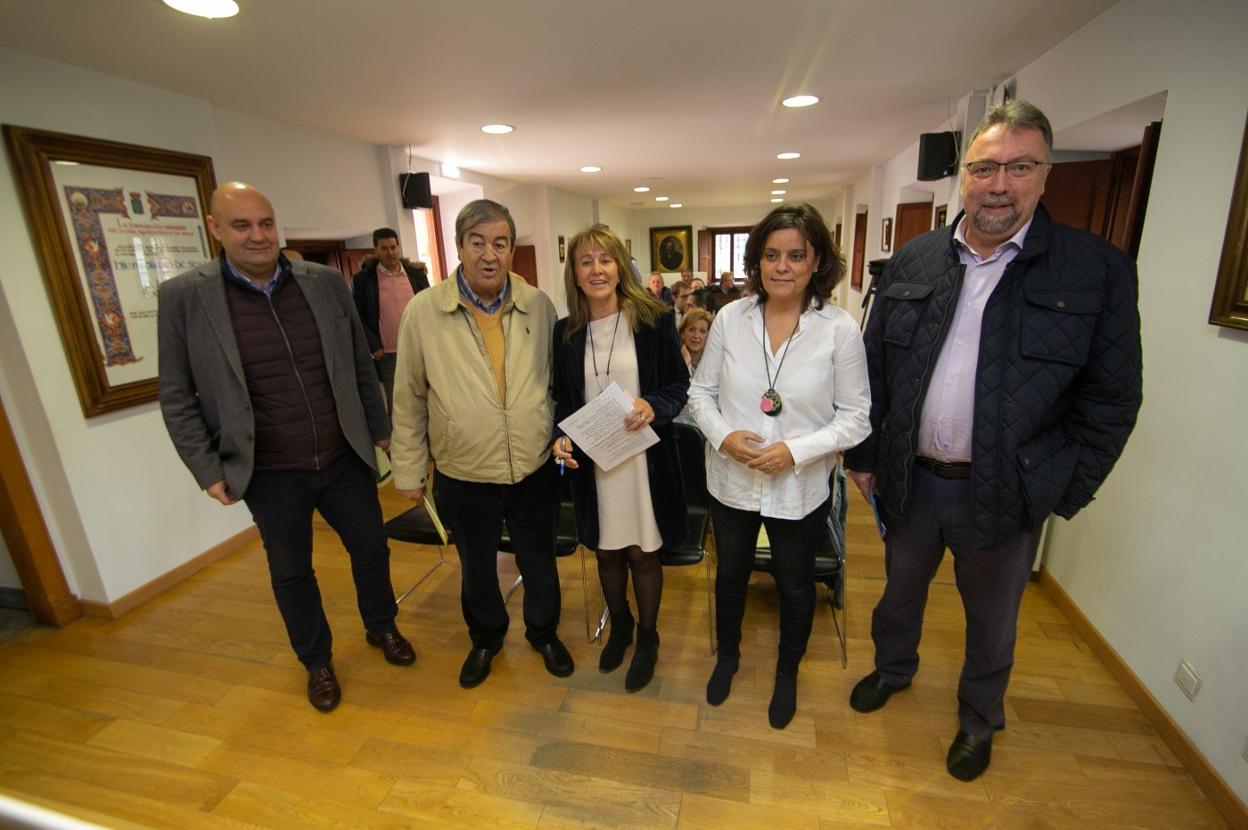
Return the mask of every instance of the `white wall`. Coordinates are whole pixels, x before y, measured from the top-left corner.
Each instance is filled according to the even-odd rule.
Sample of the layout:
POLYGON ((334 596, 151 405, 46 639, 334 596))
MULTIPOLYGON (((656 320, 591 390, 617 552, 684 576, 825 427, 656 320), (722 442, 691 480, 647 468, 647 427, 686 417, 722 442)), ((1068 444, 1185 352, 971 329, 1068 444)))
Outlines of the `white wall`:
POLYGON ((1248 565, 1242 528, 1248 461, 1243 425, 1248 406, 1248 337, 1207 324, 1248 103, 1248 54, 1242 44, 1248 29, 1248 4, 1231 0, 1177 5, 1160 0, 1125 0, 1017 75, 1020 95, 1041 105, 1057 130, 1168 89, 1162 131, 1138 262, 1144 341, 1144 407, 1125 454, 1093 504, 1070 522, 1055 522, 1046 567, 1243 800, 1248 800, 1248 765, 1239 756, 1248 735, 1248 617, 1244 602, 1248 565), (1196 702, 1188 702, 1171 678, 1184 657, 1203 675, 1204 685, 1196 702))

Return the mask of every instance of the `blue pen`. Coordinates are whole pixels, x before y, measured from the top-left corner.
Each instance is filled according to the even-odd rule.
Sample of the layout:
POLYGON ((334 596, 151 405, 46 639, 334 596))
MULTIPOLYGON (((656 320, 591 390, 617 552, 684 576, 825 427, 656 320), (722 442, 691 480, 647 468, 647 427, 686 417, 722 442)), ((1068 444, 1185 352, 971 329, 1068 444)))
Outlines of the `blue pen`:
MULTIPOLYGON (((561 458, 556 458, 559 469, 560 476, 563 476, 565 471, 565 461, 561 458)), ((564 450, 566 451, 566 444, 564 450)), ((562 438, 559 440, 563 440, 562 438)))

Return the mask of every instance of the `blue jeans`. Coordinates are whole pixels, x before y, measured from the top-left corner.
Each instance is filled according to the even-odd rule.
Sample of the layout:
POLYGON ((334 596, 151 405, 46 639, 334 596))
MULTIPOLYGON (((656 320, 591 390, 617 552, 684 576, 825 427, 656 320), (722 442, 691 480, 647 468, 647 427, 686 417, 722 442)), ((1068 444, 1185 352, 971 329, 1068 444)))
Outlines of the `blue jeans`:
POLYGON ((1019 607, 1035 553, 1038 535, 1021 531, 998 549, 976 550, 973 544, 974 518, 970 479, 946 480, 923 468, 914 468, 911 497, 904 516, 884 515, 887 532, 885 543, 887 584, 872 617, 872 637, 876 648, 875 665, 882 678, 892 685, 905 686, 918 669, 918 649, 928 589, 947 548, 953 552, 956 583, 963 603, 966 622, 965 657, 958 688, 960 727, 976 737, 986 737, 1004 727, 1004 696, 1012 667, 1019 607))
POLYGON ((393 630, 397 609, 389 571, 389 552, 373 470, 350 451, 320 471, 255 471, 243 498, 261 534, 268 561, 273 591, 293 649, 304 666, 311 670, 331 661, 332 639, 312 563, 312 512, 317 509, 339 536, 349 555, 358 608, 366 631, 380 633, 393 630))

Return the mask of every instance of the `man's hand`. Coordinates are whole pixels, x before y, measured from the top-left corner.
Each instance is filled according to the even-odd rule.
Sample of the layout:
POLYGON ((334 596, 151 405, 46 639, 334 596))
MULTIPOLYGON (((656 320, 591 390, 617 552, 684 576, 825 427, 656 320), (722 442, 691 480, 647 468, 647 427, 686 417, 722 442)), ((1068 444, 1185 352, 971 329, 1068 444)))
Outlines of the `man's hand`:
POLYGON ((875 490, 876 477, 874 473, 860 472, 846 469, 846 472, 848 476, 854 483, 865 500, 870 503, 872 495, 875 490))
POLYGON ((764 440, 762 436, 746 430, 739 430, 730 433, 725 437, 721 445, 721 449, 734 459, 743 464, 747 464, 759 456, 761 448, 753 445, 761 445, 764 440))
POLYGON ((794 466, 795 462, 790 450, 784 442, 779 442, 762 448, 757 456, 746 464, 747 467, 758 470, 770 475, 779 473, 794 466))
POLYGON ((552 454, 556 462, 562 461, 567 468, 574 469, 579 469, 579 464, 573 457, 573 444, 567 436, 561 436, 553 440, 551 447, 552 454))
POLYGON ((384 353, 384 348, 379 348, 371 353, 371 356, 375 361, 381 359, 384 353))
POLYGON ((223 479, 210 485, 206 489, 206 493, 211 497, 219 502, 223 505, 228 506, 235 504, 238 500, 231 496, 223 479))
POLYGON ((391 445, 391 438, 385 438, 375 442, 375 446, 380 449, 384 452, 388 453, 391 445))
POLYGON ((398 490, 399 494, 409 499, 417 506, 423 505, 424 499, 424 488, 421 488, 413 490, 398 490))

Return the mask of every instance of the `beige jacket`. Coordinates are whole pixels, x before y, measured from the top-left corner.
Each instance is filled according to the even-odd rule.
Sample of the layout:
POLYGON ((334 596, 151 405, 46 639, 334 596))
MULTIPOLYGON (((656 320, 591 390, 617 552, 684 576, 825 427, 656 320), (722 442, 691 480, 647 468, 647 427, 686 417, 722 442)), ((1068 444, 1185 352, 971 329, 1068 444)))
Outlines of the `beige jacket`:
POLYGON ((509 275, 509 300, 500 311, 506 347, 506 400, 501 400, 478 325, 461 298, 454 275, 414 297, 407 306, 400 321, 393 407, 392 464, 397 490, 413 490, 425 488, 430 455, 440 471, 453 478, 478 483, 516 483, 537 470, 549 457, 554 406, 550 393, 552 330, 557 315, 549 297, 513 273, 509 275))

